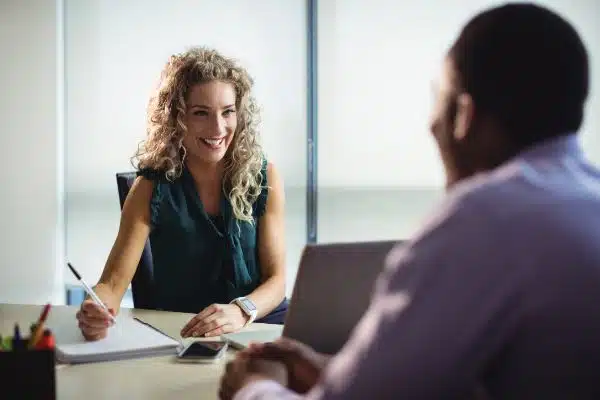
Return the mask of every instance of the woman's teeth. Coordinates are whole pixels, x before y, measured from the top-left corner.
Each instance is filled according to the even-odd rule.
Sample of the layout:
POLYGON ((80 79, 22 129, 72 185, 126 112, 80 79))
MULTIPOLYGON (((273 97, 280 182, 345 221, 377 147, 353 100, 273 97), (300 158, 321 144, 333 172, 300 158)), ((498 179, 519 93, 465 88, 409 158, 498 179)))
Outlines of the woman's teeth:
POLYGON ((224 138, 216 139, 211 139, 201 138, 201 141, 208 145, 212 147, 217 147, 223 142, 224 138))

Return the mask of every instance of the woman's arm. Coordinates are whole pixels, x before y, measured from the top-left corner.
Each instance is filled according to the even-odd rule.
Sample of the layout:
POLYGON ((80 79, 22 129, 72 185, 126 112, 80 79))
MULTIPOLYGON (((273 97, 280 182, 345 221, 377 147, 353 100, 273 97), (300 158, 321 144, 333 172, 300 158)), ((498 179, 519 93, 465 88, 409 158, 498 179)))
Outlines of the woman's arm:
POLYGON ((99 281, 94 289, 98 295, 109 307, 117 311, 120 305, 121 300, 131 281, 136 270, 146 241, 150 232, 150 202, 154 183, 146 178, 138 177, 133 184, 126 199, 122 210, 118 234, 107 260, 105 267, 99 281))
POLYGON ((262 275, 262 282, 252 293, 247 296, 256 306, 258 310, 257 318, 261 318, 268 314, 281 303, 285 295, 286 252, 285 243, 285 199, 283 182, 277 170, 273 164, 269 163, 267 167, 267 180, 269 187, 266 209, 258 224, 258 240, 259 246, 258 251, 262 275))
MULTIPOLYGON (((143 178, 137 178, 131 188, 123 207, 118 234, 98 284, 93 288, 98 296, 107 306, 111 314, 115 315, 118 311, 121 300, 135 272, 150 230, 150 201, 153 189, 153 183, 143 178)), ((107 334, 108 328, 111 324, 110 318, 106 311, 91 300, 87 298, 82 304, 76 316, 83 335, 87 340, 96 340, 104 338, 107 334)))

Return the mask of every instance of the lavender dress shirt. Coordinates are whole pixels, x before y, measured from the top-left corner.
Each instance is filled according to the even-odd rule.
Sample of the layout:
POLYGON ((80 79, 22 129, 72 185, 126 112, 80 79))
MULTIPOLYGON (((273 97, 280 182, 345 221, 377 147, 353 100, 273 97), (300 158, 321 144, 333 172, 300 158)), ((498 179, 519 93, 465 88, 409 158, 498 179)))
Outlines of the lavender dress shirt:
POLYGON ((234 400, 285 399, 444 399, 469 398, 476 387, 483 387, 492 399, 600 399, 600 172, 585 159, 575 136, 570 135, 535 146, 491 172, 480 174, 453 187, 448 193, 437 211, 412 240, 392 252, 380 277, 370 306, 343 349, 332 360, 317 386, 305 396, 300 397, 272 381, 258 382, 243 388, 234 400))

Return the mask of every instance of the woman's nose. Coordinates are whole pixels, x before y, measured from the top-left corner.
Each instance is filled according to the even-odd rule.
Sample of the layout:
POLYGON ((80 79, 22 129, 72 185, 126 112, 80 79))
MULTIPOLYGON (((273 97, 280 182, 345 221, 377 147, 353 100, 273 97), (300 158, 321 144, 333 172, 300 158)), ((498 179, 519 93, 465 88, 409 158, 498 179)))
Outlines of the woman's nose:
POLYGON ((211 128, 214 132, 220 136, 220 135, 225 133, 226 129, 226 122, 224 118, 220 116, 217 116, 211 119, 211 128))

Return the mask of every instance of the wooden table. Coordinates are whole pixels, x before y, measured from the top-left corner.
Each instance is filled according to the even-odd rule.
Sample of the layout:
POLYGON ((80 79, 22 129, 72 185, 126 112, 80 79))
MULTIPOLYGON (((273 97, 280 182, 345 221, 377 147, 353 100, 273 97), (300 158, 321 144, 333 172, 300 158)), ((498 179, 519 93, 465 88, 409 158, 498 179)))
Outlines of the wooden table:
MULTIPOLYGON (((215 364, 191 364, 177 363, 173 357, 155 357, 130 360, 72 365, 57 365, 57 399, 64 399, 193 399, 197 400, 208 399, 217 399, 218 385, 225 364, 224 360, 215 364)), ((179 334, 180 330, 193 314, 131 309, 121 309, 121 314, 135 316, 155 326, 176 339, 181 339, 179 334)), ((14 324, 18 322, 22 330, 29 329, 30 324, 39 317, 42 306, 0 304, 0 335, 12 335, 14 324)), ((77 307, 61 306, 54 306, 50 313, 47 324, 51 328, 68 324, 77 325, 75 317, 77 307)), ((253 324, 245 330, 264 330, 275 329, 272 325, 262 324, 253 324)), ((234 350, 230 350, 227 359, 232 357, 234 350)))

